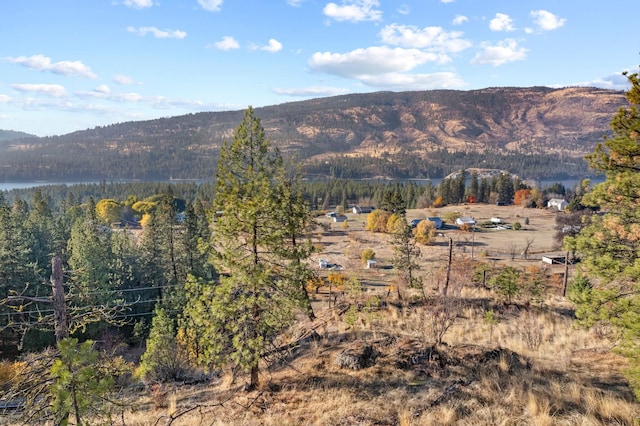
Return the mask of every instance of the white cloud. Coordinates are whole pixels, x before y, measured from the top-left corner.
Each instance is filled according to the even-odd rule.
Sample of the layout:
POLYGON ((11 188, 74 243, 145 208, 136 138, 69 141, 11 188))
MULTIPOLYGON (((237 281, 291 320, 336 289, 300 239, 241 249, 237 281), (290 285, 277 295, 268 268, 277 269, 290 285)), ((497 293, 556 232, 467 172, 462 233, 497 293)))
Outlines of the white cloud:
POLYGON ((386 47, 371 47, 364 49, 357 49, 344 54, 325 52, 315 52, 309 61, 309 65, 312 70, 351 78, 359 78, 366 76, 408 71, 427 62, 437 62, 441 59, 440 55, 415 49, 390 48, 386 47))
POLYGON ((217 49, 222 50, 230 50, 237 49, 241 46, 240 45, 237 40, 236 40, 231 36, 224 36, 221 41, 216 42, 212 45, 217 49))
POLYGON ((379 33, 383 42, 388 44, 411 48, 428 48, 442 52, 459 52, 472 46, 472 43, 461 38, 463 34, 462 32, 446 32, 440 27, 427 27, 420 29, 414 26, 409 26, 394 24, 385 26, 379 33))
MULTIPOLYGON (((591 87, 595 87, 613 90, 619 90, 624 91, 629 90, 630 84, 626 76, 623 75, 621 71, 604 77, 598 78, 588 82, 584 82, 572 83, 571 86, 591 87)), ((566 87, 566 85, 554 85, 557 87, 566 87)), ((631 72, 631 70, 626 70, 627 72, 631 72)))
POLYGON ((7 95, 1 94, 0 95, 0 103, 7 103, 11 101, 13 99, 7 95))
POLYGON ((147 36, 145 35, 150 34, 157 38, 162 39, 166 38, 183 39, 187 36, 186 32, 179 30, 161 30, 156 27, 152 26, 148 27, 138 27, 138 28, 130 26, 127 29, 128 32, 140 35, 141 36, 147 36))
POLYGON ((468 84, 454 73, 450 72, 438 72, 440 73, 420 74, 392 73, 376 76, 366 76, 360 79, 363 83, 376 88, 383 88, 389 90, 424 90, 448 88, 460 88, 468 84))
POLYGON ((262 50, 273 53, 280 51, 283 47, 282 43, 274 39, 270 39, 268 43, 268 45, 261 47, 261 51, 262 50))
POLYGON ((15 90, 22 92, 31 92, 51 97, 60 98, 67 96, 65 88, 61 85, 55 84, 12 84, 11 87, 15 90))
POLYGON ((561 27, 565 24, 566 20, 565 18, 560 18, 550 12, 543 10, 537 10, 530 13, 531 18, 532 17, 535 24, 540 30, 545 31, 549 31, 554 30, 561 27))
POLYGON ((495 66, 499 66, 505 63, 519 60, 523 60, 526 56, 527 49, 518 46, 517 41, 513 39, 507 39, 494 45, 488 43, 484 43, 480 46, 484 49, 474 57, 471 61, 472 64, 487 64, 495 66))
POLYGON ((93 89, 95 90, 94 91, 99 93, 108 94, 112 91, 110 89, 107 85, 103 84, 102 84, 93 89))
POLYGON ((456 15, 452 21, 453 25, 460 25, 468 21, 469 20, 468 17, 467 17, 463 15, 456 15))
POLYGON ((495 17, 491 20, 489 24, 489 28, 493 31, 512 31, 515 29, 513 25, 513 21, 508 15, 500 13, 496 13, 495 17))
POLYGON ((125 0, 123 5, 134 8, 139 9, 151 7, 154 5, 153 0, 125 0))
POLYGON ((48 71, 57 74, 69 76, 77 76, 94 79, 98 76, 90 70, 91 69, 80 61, 63 61, 52 63, 50 58, 40 54, 28 57, 24 56, 16 57, 15 58, 11 57, 5 58, 8 62, 21 65, 31 69, 42 71, 48 71))
POLYGON ((198 0, 198 4, 205 10, 213 12, 220 11, 223 3, 223 0, 198 0))
POLYGON ((332 2, 325 5, 323 12, 326 16, 337 21, 348 21, 352 22, 369 21, 379 21, 382 17, 382 11, 374 8, 380 5, 378 0, 343 0, 342 6, 332 2))
POLYGON ((397 12, 402 15, 407 15, 410 13, 410 9, 409 5, 405 4, 403 4, 398 8, 397 12))
POLYGON ((311 87, 299 88, 291 88, 287 89, 283 88, 274 88, 273 92, 280 95, 294 96, 297 97, 319 97, 334 96, 349 93, 351 90, 344 88, 331 87, 323 86, 309 86, 311 87))
POLYGON ((135 80, 132 78, 125 75, 119 74, 113 77, 112 81, 120 85, 129 85, 136 84, 135 80))
POLYGON ((287 4, 289 4, 291 6, 297 7, 301 6, 301 5, 304 0, 287 0, 287 4))
POLYGON ((440 2, 445 4, 452 3, 456 0, 440 0, 440 2))

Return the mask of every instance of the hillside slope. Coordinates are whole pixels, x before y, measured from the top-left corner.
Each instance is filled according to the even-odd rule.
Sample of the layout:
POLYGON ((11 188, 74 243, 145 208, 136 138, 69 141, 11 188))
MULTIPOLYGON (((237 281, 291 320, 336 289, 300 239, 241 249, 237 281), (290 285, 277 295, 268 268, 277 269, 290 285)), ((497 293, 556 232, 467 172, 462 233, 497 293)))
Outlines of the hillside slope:
MULTIPOLYGON (((571 88, 557 89, 535 87, 531 88, 492 88, 470 91, 384 92, 348 95, 275 105, 256 109, 269 138, 285 153, 294 154, 305 163, 311 173, 348 177, 384 176, 391 177, 443 176, 454 170, 483 163, 484 167, 503 168, 527 176, 543 173, 581 174, 587 169, 582 159, 609 130, 608 123, 625 100, 622 92, 591 88, 571 88), (520 170, 527 164, 537 164, 538 170, 520 170)), ((147 121, 120 123, 55 137, 23 139, 19 143, 1 149, 0 179, 31 178, 37 179, 74 178, 210 178, 215 170, 215 157, 222 142, 231 138, 242 117, 242 110, 193 114, 147 121)))

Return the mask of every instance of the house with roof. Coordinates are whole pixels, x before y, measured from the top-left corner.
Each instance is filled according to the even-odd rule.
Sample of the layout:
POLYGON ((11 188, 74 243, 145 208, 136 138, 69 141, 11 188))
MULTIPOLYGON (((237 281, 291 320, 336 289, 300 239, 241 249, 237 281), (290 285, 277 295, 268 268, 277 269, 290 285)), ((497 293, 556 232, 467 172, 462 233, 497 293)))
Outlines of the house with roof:
POLYGON ((552 208, 555 210, 560 211, 564 211, 564 210, 569 204, 565 199, 553 198, 549 200, 548 199, 547 206, 548 208, 552 208))
POLYGON ((366 206, 353 206, 352 210, 353 214, 367 214, 372 212, 375 208, 376 207, 366 206))
POLYGON ((471 217, 460 217, 455 220, 456 225, 461 226, 465 225, 472 226, 472 227, 476 225, 476 220, 471 217))

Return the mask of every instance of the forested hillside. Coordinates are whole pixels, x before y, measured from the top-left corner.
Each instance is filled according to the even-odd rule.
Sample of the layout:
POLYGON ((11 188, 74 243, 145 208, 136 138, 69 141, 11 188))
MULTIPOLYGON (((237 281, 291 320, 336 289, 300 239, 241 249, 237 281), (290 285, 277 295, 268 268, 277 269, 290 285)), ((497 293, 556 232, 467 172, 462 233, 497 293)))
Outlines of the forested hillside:
MULTIPOLYGON (((583 158, 609 131, 608 120, 624 102, 624 93, 594 88, 573 88, 557 89, 536 87, 532 88, 493 88, 470 91, 446 90, 396 93, 388 92, 348 95, 289 103, 256 109, 269 139, 286 155, 294 155, 305 163, 309 175, 349 178, 382 177, 405 178, 442 177, 461 168, 480 167, 504 169, 527 178, 583 177, 588 171, 583 158)), ((242 116, 242 111, 191 114, 148 121, 120 123, 54 137, 21 139, 0 147, 0 180, 58 180, 212 178, 216 167, 216 160, 221 143, 230 138, 242 116)))

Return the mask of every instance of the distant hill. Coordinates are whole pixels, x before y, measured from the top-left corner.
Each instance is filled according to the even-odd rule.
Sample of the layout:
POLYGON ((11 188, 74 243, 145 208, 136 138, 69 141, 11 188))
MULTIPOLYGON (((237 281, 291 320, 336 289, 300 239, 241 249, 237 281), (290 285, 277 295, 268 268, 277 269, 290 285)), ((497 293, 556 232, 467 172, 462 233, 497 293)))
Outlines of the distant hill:
MULTIPOLYGON (((270 140, 286 154, 295 155, 311 175, 351 178, 378 177, 406 178, 441 177, 462 168, 474 167, 506 169, 527 178, 583 176, 588 172, 583 158, 609 131, 609 123, 618 108, 626 103, 623 92, 592 88, 532 88, 491 88, 469 91, 448 90, 354 94, 282 104, 255 109, 270 140)), ((218 150, 224 140, 231 139, 244 111, 198 113, 146 121, 120 123, 53 137, 23 139, 17 144, 0 149, 0 179, 132 179, 211 178, 214 174, 218 150)))
POLYGON ((24 132, 8 130, 4 130, 0 129, 0 144, 4 143, 4 142, 18 139, 23 138, 31 138, 35 137, 35 135, 29 134, 24 132))

